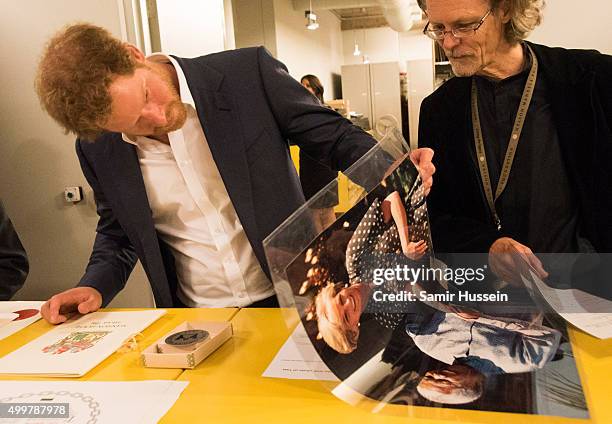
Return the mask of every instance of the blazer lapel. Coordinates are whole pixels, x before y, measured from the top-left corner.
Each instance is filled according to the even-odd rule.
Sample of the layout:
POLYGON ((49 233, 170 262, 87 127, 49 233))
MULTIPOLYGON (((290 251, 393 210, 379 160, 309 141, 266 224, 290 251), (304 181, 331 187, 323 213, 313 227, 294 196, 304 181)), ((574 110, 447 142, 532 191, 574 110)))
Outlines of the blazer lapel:
POLYGON ((238 114, 235 109, 233 98, 223 86, 223 75, 214 69, 196 60, 176 58, 181 66, 186 78, 197 109, 198 116, 215 162, 242 225, 260 262, 265 265, 265 259, 259 238, 257 225, 255 220, 250 176, 243 135, 238 114))
POLYGON ((135 146, 122 141, 120 134, 117 140, 107 144, 106 160, 111 163, 111 177, 116 192, 112 195, 120 205, 120 209, 115 213, 123 217, 122 222, 128 222, 129 226, 124 229, 133 243, 138 241, 140 250, 144 255, 145 261, 152 267, 151 271, 164 272, 163 264, 159 250, 159 244, 143 179, 139 164, 135 146))

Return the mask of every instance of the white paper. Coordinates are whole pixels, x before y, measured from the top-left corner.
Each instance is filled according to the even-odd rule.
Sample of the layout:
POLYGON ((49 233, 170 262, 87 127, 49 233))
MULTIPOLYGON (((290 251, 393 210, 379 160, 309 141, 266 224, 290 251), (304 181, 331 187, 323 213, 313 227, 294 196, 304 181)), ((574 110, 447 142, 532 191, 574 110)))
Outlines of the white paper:
POLYGON ((0 303, 0 340, 1 340, 15 333, 41 318, 40 309, 44 302, 42 301, 4 301, 0 303))
POLYGON ((52 381, 0 381, 0 403, 69 403, 69 418, 28 419, 22 418, 0 419, 0 423, 24 424, 29 423, 77 424, 82 423, 110 424, 127 423, 154 423, 160 420, 174 404, 189 383, 185 381, 152 380, 135 382, 96 382, 52 381))
POLYGON ((166 310, 150 310, 146 311, 112 312, 95 312, 67 322, 57 326, 45 334, 0 359, 0 373, 13 374, 29 374, 63 376, 74 377, 83 375, 117 350, 131 337, 138 333, 166 313, 166 310))
POLYGON ((612 313, 603 311, 612 311, 612 302, 577 289, 559 289, 553 288, 544 283, 532 270, 529 270, 531 278, 542 295, 549 305, 562 317, 567 321, 583 331, 598 338, 603 339, 612 338, 612 313))
POLYGON ((263 374, 264 377, 292 379, 311 380, 338 381, 338 378, 334 375, 320 358, 309 338, 301 322, 299 323, 288 339, 281 348, 263 374))

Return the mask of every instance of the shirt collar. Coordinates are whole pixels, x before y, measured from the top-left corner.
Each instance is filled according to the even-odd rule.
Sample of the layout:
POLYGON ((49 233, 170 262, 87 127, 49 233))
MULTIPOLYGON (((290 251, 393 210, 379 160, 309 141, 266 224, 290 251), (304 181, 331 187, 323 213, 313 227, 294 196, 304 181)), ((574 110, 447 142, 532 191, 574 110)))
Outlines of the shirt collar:
MULTIPOLYGON (((187 82, 186 78, 182 69, 178 62, 171 56, 164 53, 154 53, 146 58, 148 61, 159 63, 168 63, 172 64, 176 72, 179 84, 179 91, 181 102, 194 108, 195 108, 195 104, 187 82)), ((134 136, 130 137, 128 134, 122 133, 122 139, 129 144, 138 145, 137 140, 138 136, 134 136)))

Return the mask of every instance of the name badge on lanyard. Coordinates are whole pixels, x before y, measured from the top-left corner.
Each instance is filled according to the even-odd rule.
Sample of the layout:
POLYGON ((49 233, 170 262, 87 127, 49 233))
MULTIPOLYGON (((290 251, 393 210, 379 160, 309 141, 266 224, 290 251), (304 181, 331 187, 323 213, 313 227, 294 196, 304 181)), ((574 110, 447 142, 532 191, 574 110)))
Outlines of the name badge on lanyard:
POLYGON ((495 207, 495 203, 503 192, 507 184, 518 144, 526 116, 533 94, 535 88, 538 70, 538 61, 530 46, 526 45, 532 58, 532 65, 523 92, 506 152, 498 184, 497 185, 494 196, 488 169, 480 120, 478 109, 478 92, 476 82, 474 78, 472 79, 471 100, 471 112, 477 160, 479 167, 480 174, 488 204, 496 226, 498 231, 502 229, 501 221, 498 215, 495 207))

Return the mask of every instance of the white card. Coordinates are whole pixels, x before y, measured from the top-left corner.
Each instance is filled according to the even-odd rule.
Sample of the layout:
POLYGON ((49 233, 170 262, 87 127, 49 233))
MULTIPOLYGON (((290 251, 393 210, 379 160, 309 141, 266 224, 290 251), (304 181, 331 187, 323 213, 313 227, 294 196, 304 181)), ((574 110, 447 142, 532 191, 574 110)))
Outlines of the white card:
POLYGON ((150 380, 152 381, 123 382, 27 381, 0 381, 0 403, 41 403, 59 408, 59 404, 68 404, 68 418, 8 418, 0 419, 0 423, 51 423, 55 424, 72 423, 107 423, 111 424, 122 423, 149 423, 158 422, 173 405, 189 383, 184 381, 150 380))
POLYGON ((264 377, 310 380, 338 381, 338 378, 334 375, 320 358, 309 338, 301 322, 300 322, 263 374, 264 377))
POLYGON ((83 375, 121 347, 126 340, 138 333, 165 314, 165 310, 157 310, 117 312, 95 312, 67 322, 57 326, 45 334, 0 359, 0 373, 11 374, 28 374, 76 377, 83 375))
POLYGON ((42 301, 4 301, 0 303, 0 340, 1 340, 15 333, 41 318, 40 309, 44 302, 42 301))

